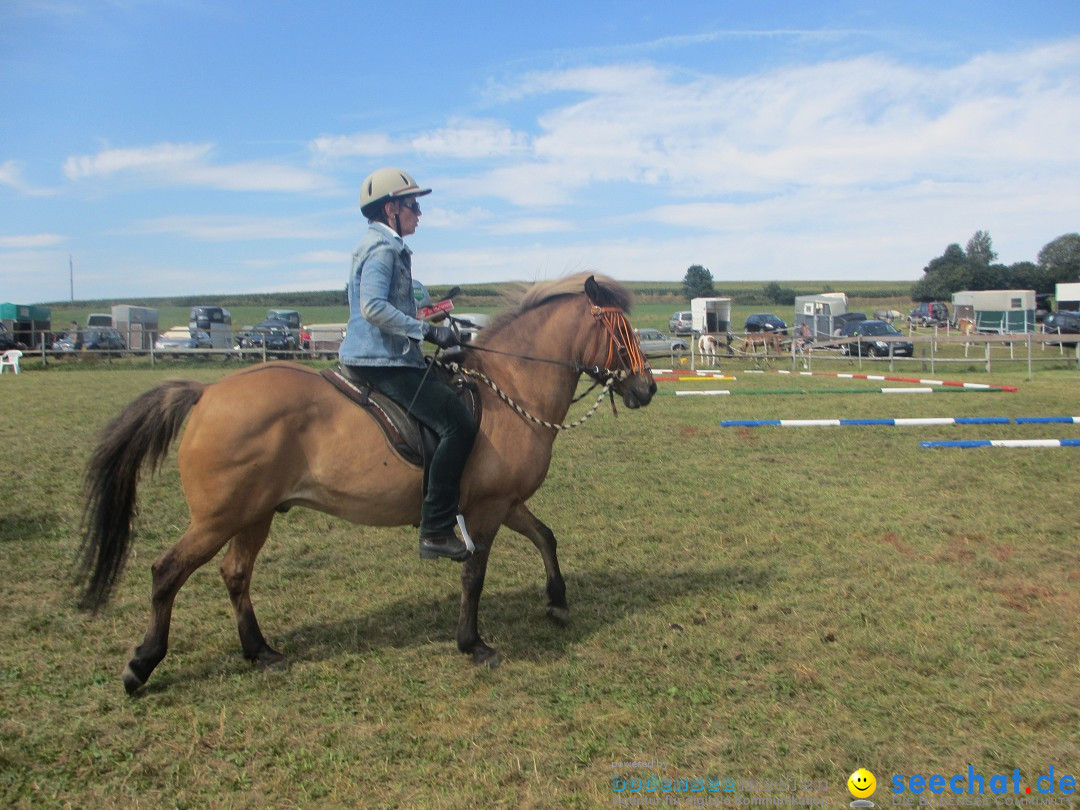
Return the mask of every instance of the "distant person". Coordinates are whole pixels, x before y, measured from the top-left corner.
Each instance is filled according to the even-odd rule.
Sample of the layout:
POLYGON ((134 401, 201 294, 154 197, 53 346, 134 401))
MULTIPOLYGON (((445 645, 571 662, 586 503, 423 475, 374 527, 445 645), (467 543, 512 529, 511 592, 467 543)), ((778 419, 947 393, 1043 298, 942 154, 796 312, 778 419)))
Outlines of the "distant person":
POLYGON ((402 240, 416 231, 421 214, 418 198, 432 192, 430 188, 420 188, 409 174, 396 168, 381 168, 365 178, 360 195, 361 210, 370 225, 353 256, 348 285, 350 317, 338 355, 343 366, 356 370, 365 381, 399 404, 438 435, 439 443, 431 458, 421 512, 419 554, 423 559, 445 557, 461 562, 471 553, 455 532, 461 477, 477 432, 470 413, 454 392, 427 370, 420 343, 424 339, 443 349, 461 343, 452 328, 418 321, 411 274, 411 251, 402 240))
POLYGON ((77 351, 81 350, 83 347, 83 335, 81 326, 77 322, 73 321, 71 325, 71 331, 68 338, 72 341, 73 348, 77 351))

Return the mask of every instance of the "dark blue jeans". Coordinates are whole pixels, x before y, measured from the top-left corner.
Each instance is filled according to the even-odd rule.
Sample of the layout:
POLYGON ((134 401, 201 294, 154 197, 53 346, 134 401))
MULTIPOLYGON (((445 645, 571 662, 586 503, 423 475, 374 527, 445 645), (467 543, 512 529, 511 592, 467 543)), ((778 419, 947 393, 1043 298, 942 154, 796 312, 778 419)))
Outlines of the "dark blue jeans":
POLYGON ((376 389, 404 407, 439 436, 439 444, 429 464, 427 486, 421 510, 420 535, 427 536, 452 531, 456 524, 461 476, 475 439, 476 429, 468 410, 455 393, 432 373, 425 374, 425 369, 409 367, 365 366, 360 372, 376 389))

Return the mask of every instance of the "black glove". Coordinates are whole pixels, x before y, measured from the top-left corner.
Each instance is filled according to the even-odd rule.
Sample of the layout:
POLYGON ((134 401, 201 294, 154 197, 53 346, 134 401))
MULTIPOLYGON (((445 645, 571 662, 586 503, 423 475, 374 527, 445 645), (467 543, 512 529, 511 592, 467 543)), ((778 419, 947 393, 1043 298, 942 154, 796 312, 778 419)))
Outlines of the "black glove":
POLYGON ((424 330, 424 339, 442 349, 447 349, 453 346, 461 345, 461 341, 459 337, 451 327, 426 324, 424 330))

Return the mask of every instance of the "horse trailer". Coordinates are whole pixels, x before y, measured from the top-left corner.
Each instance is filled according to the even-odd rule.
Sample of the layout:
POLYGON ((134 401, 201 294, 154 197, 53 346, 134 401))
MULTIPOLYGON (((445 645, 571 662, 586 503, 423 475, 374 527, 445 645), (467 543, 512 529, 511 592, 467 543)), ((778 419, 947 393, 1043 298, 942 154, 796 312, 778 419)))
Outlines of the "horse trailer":
POLYGON ((796 334, 814 339, 832 337, 840 328, 847 313, 847 295, 842 292, 831 292, 813 295, 795 296, 796 334))
POLYGON ((1080 311, 1080 283, 1057 283, 1055 293, 1055 308, 1059 311, 1080 311))
POLYGON ((197 331, 205 332, 210 336, 212 347, 216 349, 233 347, 232 317, 228 309, 216 306, 196 306, 191 308, 189 318, 189 328, 192 332, 197 331))
POLYGON ((124 337, 126 347, 135 351, 150 351, 158 335, 159 327, 159 311, 154 308, 124 305, 113 305, 111 314, 112 326, 124 337))
POLYGON ((691 315, 692 329, 695 334, 726 334, 730 327, 732 299, 724 297, 704 297, 691 299, 691 315))
POLYGON ((1021 333, 1034 331, 1036 327, 1036 296, 1034 290, 984 290, 980 291, 959 291, 952 294, 953 316, 956 320, 965 319, 973 322, 977 331, 1004 333, 1021 333))

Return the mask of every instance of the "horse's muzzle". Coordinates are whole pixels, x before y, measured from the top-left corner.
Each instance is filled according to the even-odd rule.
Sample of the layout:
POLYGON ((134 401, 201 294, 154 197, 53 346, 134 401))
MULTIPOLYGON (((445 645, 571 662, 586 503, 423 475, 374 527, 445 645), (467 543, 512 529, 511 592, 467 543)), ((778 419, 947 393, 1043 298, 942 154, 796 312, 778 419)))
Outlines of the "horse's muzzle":
POLYGON ((648 405, 657 391, 657 386, 651 375, 636 375, 624 381, 617 387, 626 408, 633 410, 648 405))

